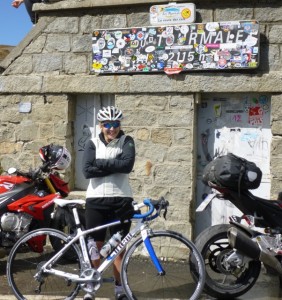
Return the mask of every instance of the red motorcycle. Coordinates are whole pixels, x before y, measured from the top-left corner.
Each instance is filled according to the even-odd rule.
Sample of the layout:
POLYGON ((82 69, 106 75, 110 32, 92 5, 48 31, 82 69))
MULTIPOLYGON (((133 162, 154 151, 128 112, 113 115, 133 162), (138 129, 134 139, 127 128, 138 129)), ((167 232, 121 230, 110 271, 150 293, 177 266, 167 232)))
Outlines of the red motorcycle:
MULTIPOLYGON (((53 227, 54 222, 52 218, 55 206, 54 199, 60 197, 66 197, 69 193, 68 183, 61 179, 58 171, 66 169, 69 165, 71 161, 71 156, 67 149, 61 146, 52 144, 39 149, 39 154, 43 163, 39 168, 27 172, 23 172, 14 168, 10 168, 7 175, 0 175, 0 258, 4 257, 8 254, 9 250, 19 238, 29 231, 39 228, 46 227, 53 227)), ((36 240, 34 244, 29 247, 36 247, 36 240)), ((54 223, 58 224, 58 220, 54 223)))

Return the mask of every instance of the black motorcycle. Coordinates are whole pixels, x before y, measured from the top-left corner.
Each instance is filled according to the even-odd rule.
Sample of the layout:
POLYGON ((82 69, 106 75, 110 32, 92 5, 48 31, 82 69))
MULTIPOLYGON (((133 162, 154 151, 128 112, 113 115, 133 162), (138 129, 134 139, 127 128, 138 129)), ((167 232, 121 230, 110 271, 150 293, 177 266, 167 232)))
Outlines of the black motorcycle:
POLYGON ((199 212, 205 210, 210 201, 215 198, 220 199, 224 201, 228 200, 238 208, 242 212, 242 216, 230 216, 229 224, 221 224, 209 227, 200 233, 195 241, 196 246, 202 254, 206 265, 206 277, 205 290, 207 294, 218 299, 233 299, 244 294, 254 286, 260 274, 262 262, 267 270, 282 277, 282 200, 268 200, 255 196, 247 189, 238 189, 236 184, 232 187, 224 187, 218 182, 206 180, 204 182, 210 186, 214 192, 206 198, 197 210, 199 212))

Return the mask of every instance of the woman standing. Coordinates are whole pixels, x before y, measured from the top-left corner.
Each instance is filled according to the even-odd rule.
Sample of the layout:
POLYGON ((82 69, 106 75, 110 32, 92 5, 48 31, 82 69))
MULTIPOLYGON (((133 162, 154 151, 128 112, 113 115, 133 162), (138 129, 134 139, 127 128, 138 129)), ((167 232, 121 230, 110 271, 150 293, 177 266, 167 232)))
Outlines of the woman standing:
MULTIPOLYGON (((88 141, 85 148, 83 160, 83 173, 86 179, 90 179, 86 195, 86 228, 88 229, 105 224, 117 219, 116 211, 123 208, 132 209, 132 191, 129 182, 129 174, 133 169, 135 158, 135 146, 132 137, 126 135, 121 129, 121 121, 123 117, 122 111, 117 108, 112 106, 102 108, 98 113, 97 117, 101 131, 98 137, 88 141)), ((89 243, 92 264, 96 269, 100 264, 100 257, 99 253, 104 243, 106 235, 106 229, 92 233, 89 243)), ((114 262, 113 270, 115 279, 115 291, 116 299, 127 299, 121 286, 120 271, 123 253, 114 262)), ((110 228, 110 236, 121 231, 124 237, 130 230, 130 223, 124 223, 110 228)), ((90 294, 85 294, 84 299, 92 299, 90 294)))

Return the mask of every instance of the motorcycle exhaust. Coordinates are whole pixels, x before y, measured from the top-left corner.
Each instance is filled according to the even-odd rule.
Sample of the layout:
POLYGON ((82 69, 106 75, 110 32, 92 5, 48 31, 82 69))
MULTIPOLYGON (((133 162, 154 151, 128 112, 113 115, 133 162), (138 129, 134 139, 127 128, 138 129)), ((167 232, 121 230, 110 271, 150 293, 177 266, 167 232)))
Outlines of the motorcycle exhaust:
POLYGON ((260 249, 259 245, 255 242, 248 236, 241 231, 234 227, 232 227, 228 230, 227 234, 229 242, 232 248, 234 248, 245 254, 247 256, 253 259, 258 260, 269 266, 275 270, 280 274, 282 275, 282 267, 279 261, 273 256, 269 254, 262 249, 260 249))

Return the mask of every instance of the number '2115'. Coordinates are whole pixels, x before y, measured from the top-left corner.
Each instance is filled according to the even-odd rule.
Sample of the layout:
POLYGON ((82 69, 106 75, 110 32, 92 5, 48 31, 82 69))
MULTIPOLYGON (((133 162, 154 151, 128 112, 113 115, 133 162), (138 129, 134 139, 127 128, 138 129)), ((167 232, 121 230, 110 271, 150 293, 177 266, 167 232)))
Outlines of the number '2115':
POLYGON ((167 55, 169 55, 168 62, 174 61, 181 62, 188 61, 190 62, 194 60, 194 53, 196 52, 192 51, 189 51, 191 52, 186 53, 188 52, 180 52, 174 53, 172 52, 167 55), (187 57, 186 59, 186 55, 187 53, 187 57), (177 56, 177 58, 174 57, 177 56))

